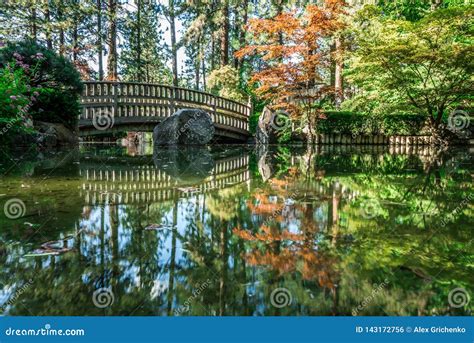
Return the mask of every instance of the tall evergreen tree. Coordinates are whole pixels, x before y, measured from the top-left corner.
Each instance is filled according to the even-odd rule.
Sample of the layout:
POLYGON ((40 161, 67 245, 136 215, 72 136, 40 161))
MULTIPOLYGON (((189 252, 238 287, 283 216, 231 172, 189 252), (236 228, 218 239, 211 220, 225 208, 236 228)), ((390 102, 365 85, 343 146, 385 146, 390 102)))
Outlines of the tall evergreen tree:
POLYGON ((120 62, 120 70, 123 80, 128 81, 132 81, 156 83, 170 83, 172 78, 170 70, 166 65, 166 57, 163 52, 164 48, 163 33, 160 23, 158 21, 158 7, 155 1, 135 0, 135 7, 127 12, 125 18, 122 33, 124 43, 120 47, 121 51, 120 62))

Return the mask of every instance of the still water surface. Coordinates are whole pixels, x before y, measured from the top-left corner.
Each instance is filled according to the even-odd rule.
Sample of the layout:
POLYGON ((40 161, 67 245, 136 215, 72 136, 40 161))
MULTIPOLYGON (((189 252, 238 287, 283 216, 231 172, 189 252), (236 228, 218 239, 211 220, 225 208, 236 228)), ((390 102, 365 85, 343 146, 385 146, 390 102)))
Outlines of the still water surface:
POLYGON ((438 154, 428 150, 402 153, 384 148, 356 148, 326 147, 322 149, 278 147, 263 151, 243 146, 228 146, 152 151, 151 147, 129 148, 86 145, 75 151, 66 151, 31 157, 4 156, 0 168, 0 257, 0 314, 14 315, 317 315, 472 315, 474 299, 459 306, 451 292, 458 287, 463 295, 473 296, 474 165, 470 152, 461 150, 438 154), (14 213, 7 205, 16 202, 20 211, 14 213))

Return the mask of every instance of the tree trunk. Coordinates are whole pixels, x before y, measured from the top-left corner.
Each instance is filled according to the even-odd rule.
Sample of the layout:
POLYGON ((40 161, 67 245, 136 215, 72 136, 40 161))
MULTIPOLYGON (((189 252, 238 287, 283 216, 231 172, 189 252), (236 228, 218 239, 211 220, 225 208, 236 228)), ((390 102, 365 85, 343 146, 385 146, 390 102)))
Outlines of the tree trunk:
POLYGON ((211 61, 211 71, 215 69, 215 60, 214 56, 215 50, 215 38, 214 34, 211 33, 211 55, 210 53, 211 61))
POLYGON ((140 83, 141 82, 143 81, 141 68, 142 70, 141 53, 142 55, 141 46, 141 13, 142 9, 141 0, 137 0, 137 79, 140 83))
MULTIPOLYGON (((62 56, 64 56, 65 52, 65 36, 63 27, 64 26, 60 25, 59 36, 59 54, 62 56)), ((63 20, 64 20, 63 15, 63 4, 62 0, 58 2, 58 19, 61 24, 62 24, 63 20)))
POLYGON ((439 147, 445 147, 453 144, 457 137, 458 138, 456 134, 449 130, 447 126, 442 122, 437 120, 432 117, 430 117, 428 126, 428 130, 431 135, 431 145, 439 147))
MULTIPOLYGON (((241 26, 239 29, 239 48, 243 48, 245 45, 245 40, 246 26, 248 22, 248 8, 249 0, 244 0, 243 3, 243 16, 241 26)), ((236 59, 236 69, 239 69, 242 65, 243 62, 243 58, 239 59, 236 59)))
POLYGON ((75 19, 73 29, 73 51, 72 58, 74 62, 77 62, 78 56, 78 23, 75 19))
POLYGON ((46 2, 45 5, 45 9, 46 29, 46 34, 47 48, 50 50, 54 49, 53 48, 51 33, 51 18, 50 13, 49 2, 46 2))
POLYGON ((229 20, 229 5, 228 0, 224 0, 222 11, 223 20, 223 24, 221 42, 221 67, 228 65, 229 61, 229 25, 230 27, 229 20))
POLYGON ((202 62, 202 71, 203 87, 203 91, 206 91, 207 90, 206 77, 206 71, 205 60, 203 57, 202 62))
POLYGON ((117 62, 117 0, 109 0, 108 16, 109 16, 108 48, 107 69, 107 80, 112 81, 118 81, 117 62))
POLYGON ((35 6, 35 4, 33 4, 31 10, 31 16, 30 20, 31 30, 31 34, 32 38, 35 43, 37 42, 37 14, 35 6))
POLYGON ((194 62, 195 76, 195 89, 198 90, 199 90, 200 75, 200 64, 202 54, 201 53, 201 40, 199 37, 198 42, 198 50, 195 63, 194 62))
MULTIPOLYGON (((275 16, 282 14, 283 10, 283 1, 285 0, 274 0, 273 5, 275 6, 276 10, 276 14, 275 16)), ((278 39, 279 45, 283 45, 284 41, 283 34, 281 31, 278 35, 279 38, 278 39)), ((279 60, 279 63, 283 63, 283 58, 281 57, 277 60, 279 60)))
POLYGON ((169 16, 171 40, 172 59, 173 79, 173 84, 176 88, 177 87, 179 83, 178 75, 177 56, 176 36, 175 19, 175 15, 174 0, 169 0, 169 16))
POLYGON ((102 0, 97 0, 97 42, 98 66, 99 70, 98 71, 98 75, 99 81, 102 81, 104 77, 103 62, 103 56, 102 35, 102 0))
POLYGON ((342 74, 343 70, 342 51, 343 48, 342 43, 342 38, 336 36, 335 43, 336 62, 335 67, 335 83, 336 101, 336 105, 338 108, 344 99, 343 88, 343 81, 342 74))

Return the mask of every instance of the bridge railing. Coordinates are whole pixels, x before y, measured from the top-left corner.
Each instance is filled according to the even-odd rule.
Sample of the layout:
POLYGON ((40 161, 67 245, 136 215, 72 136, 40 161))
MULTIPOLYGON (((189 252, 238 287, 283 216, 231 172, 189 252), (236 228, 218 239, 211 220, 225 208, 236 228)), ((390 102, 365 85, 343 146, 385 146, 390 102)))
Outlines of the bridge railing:
POLYGON ((95 113, 107 111, 117 118, 126 117, 167 117, 182 108, 201 108, 210 114, 214 123, 248 133, 248 119, 252 110, 250 105, 219 97, 209 93, 188 89, 164 85, 129 82, 84 82, 84 89, 81 99, 82 110, 79 120, 92 120, 95 113))

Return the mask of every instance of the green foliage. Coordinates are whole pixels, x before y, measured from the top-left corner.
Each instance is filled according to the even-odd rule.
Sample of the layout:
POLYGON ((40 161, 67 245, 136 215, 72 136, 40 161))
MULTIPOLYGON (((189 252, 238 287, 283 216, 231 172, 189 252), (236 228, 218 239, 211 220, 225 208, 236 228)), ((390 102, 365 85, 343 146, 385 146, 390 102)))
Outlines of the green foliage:
POLYGON ((67 127, 74 129, 77 122, 77 115, 71 115, 80 113, 80 107, 76 97, 72 96, 66 96, 61 90, 46 88, 39 89, 39 95, 36 102, 31 107, 30 112, 34 120, 39 121, 58 123, 62 123, 67 127))
POLYGON ((376 6, 380 7, 384 15, 392 17, 398 19, 404 19, 410 21, 416 21, 421 19, 425 15, 429 12, 431 5, 430 1, 422 0, 381 0, 376 6))
POLYGON ((344 107, 366 113, 384 114, 391 113, 416 113, 426 115, 436 127, 446 113, 472 100, 474 61, 474 48, 473 41, 474 27, 473 23, 474 11, 472 7, 437 10, 415 23, 404 20, 394 20, 376 16, 363 25, 359 24, 355 29, 356 35, 357 49, 350 54, 349 69, 346 75, 348 80, 357 87, 357 93, 344 107))
POLYGON ((31 41, 23 41, 16 43, 8 43, 4 48, 0 50, 0 67, 4 67, 10 62, 15 60, 15 53, 20 55, 25 64, 30 65, 36 64, 38 60, 35 56, 42 54, 38 68, 30 75, 31 85, 35 87, 39 86, 53 88, 74 93, 79 94, 82 89, 82 85, 79 73, 72 64, 67 59, 44 47, 31 41))
POLYGON ((254 112, 249 118, 249 128, 250 132, 254 134, 258 125, 259 117, 261 113, 256 113, 254 112))
POLYGON ((436 9, 446 8, 465 5, 468 3, 464 0, 444 0, 440 1, 420 0, 379 0, 376 7, 379 8, 382 14, 386 17, 394 19, 401 19, 414 22, 420 20, 431 12, 436 9))
POLYGON ((71 62, 51 51, 31 41, 24 41, 17 43, 10 43, 4 48, 0 50, 0 68, 6 68, 13 60, 15 63, 15 69, 22 69, 25 75, 28 79, 29 86, 41 89, 41 96, 34 103, 33 119, 44 120, 45 116, 52 122, 65 123, 72 129, 76 124, 78 113, 78 98, 82 90, 82 84, 79 73, 71 62), (46 111, 50 112, 46 115, 42 114, 46 111))
POLYGON ((317 124, 318 133, 331 134, 369 135, 377 134, 384 135, 416 135, 420 133, 425 125, 426 118, 422 115, 404 115, 398 114, 382 116, 375 116, 367 115, 346 111, 326 111, 326 119, 319 120, 317 124))
POLYGON ((28 79, 25 77, 23 69, 15 69, 12 64, 0 69, 0 106, 2 110, 1 115, 3 117, 10 118, 17 117, 21 109, 22 109, 30 102, 29 98, 25 95, 28 91, 28 79))
POLYGON ((123 44, 119 62, 124 81, 145 82, 153 83, 170 84, 172 80, 171 70, 166 66, 165 55, 162 48, 162 36, 163 32, 158 17, 158 8, 155 3, 144 1, 140 3, 140 16, 137 11, 131 12, 127 12, 123 25, 122 32, 124 40, 128 44, 123 44))
POLYGON ((13 135, 17 135, 28 131, 25 125, 28 119, 28 113, 32 102, 35 97, 31 95, 37 91, 31 88, 28 83, 28 79, 25 75, 23 68, 15 69, 11 63, 4 68, 0 68, 0 107, 2 110, 0 114, 0 141, 3 145, 7 145, 13 135))
POLYGON ((222 97, 228 98, 237 101, 242 102, 246 102, 246 97, 244 93, 240 87, 240 83, 239 74, 237 70, 231 66, 228 65, 213 71, 209 76, 208 81, 208 85, 212 91, 222 97))

